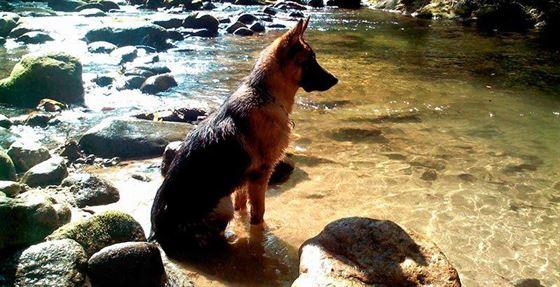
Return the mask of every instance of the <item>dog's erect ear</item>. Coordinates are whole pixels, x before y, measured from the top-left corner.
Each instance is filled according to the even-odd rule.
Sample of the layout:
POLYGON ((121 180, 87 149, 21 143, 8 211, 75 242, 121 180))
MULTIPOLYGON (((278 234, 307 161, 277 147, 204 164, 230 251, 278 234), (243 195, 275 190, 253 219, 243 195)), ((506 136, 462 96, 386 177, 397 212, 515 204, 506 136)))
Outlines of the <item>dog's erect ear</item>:
POLYGON ((300 34, 300 38, 303 38, 303 36, 305 32, 307 29, 310 19, 310 17, 306 17, 308 18, 303 22, 302 27, 301 33, 300 34))
POLYGON ((303 36, 303 34, 306 29, 309 22, 309 18, 308 17, 305 21, 303 20, 299 20, 297 24, 291 30, 286 33, 287 41, 288 39, 289 44, 294 44, 300 40, 303 36))

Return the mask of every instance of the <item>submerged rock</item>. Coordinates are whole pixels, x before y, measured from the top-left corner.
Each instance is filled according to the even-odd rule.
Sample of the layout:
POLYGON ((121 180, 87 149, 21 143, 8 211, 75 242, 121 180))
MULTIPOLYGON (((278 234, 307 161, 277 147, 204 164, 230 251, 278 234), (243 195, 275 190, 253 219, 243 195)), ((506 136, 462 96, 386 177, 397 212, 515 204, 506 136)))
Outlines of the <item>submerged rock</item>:
POLYGON ((421 179, 425 180, 426 181, 434 181, 436 180, 438 176, 437 172, 433 169, 428 169, 421 175, 421 179))
POLYGON ((169 47, 167 43, 168 35, 167 31, 162 27, 154 24, 133 22, 120 22, 118 23, 112 23, 111 25, 93 29, 87 32, 85 36, 88 42, 105 41, 116 45, 120 47, 132 45, 144 45, 154 47, 160 51, 169 47))
POLYGON ((207 14, 201 14, 197 13, 189 16, 184 21, 182 26, 186 28, 197 29, 204 29, 208 30, 211 34, 217 34, 219 22, 214 16, 207 14))
POLYGON ((111 43, 103 41, 96 41, 98 42, 93 42, 89 44, 88 45, 88 51, 91 53, 110 53, 116 49, 117 49, 117 46, 111 43))
POLYGON ((233 34, 237 29, 242 28, 242 27, 246 28, 248 27, 244 24, 240 22, 234 22, 234 23, 230 25, 226 28, 226 32, 233 34))
POLYGON ((111 56, 115 58, 119 64, 123 64, 125 63, 134 61, 138 56, 138 50, 136 47, 132 46, 126 46, 124 47, 118 48, 111 52, 111 56))
POLYGON ((79 207, 101 205, 117 202, 120 198, 119 191, 110 183, 105 180, 93 175, 86 173, 73 173, 62 182, 62 186, 70 187, 70 192, 74 194, 78 208, 79 207))
POLYGON ((320 234, 304 243, 300 249, 300 275, 291 287, 329 286, 331 287, 356 286, 450 286, 457 287, 461 285, 457 271, 449 262, 443 253, 431 242, 414 233, 408 233, 396 224, 390 221, 384 221, 365 218, 352 217, 338 220, 328 224, 320 234))
POLYGON ((255 33, 253 31, 246 27, 242 27, 235 30, 236 31, 232 34, 239 36, 251 36, 255 33))
POLYGON ((87 3, 82 1, 76 0, 48 0, 48 6, 52 9, 56 11, 68 12, 72 12, 76 10, 76 8, 77 8, 86 4, 87 3))
POLYGON ((31 246, 23 251, 19 257, 15 277, 15 281, 14 286, 18 287, 31 286, 51 286, 80 287, 84 286, 86 280, 87 258, 83 248, 73 240, 66 239, 46 242, 31 246))
POLYGON ((56 229, 70 220, 70 210, 67 205, 57 203, 53 198, 42 192, 34 191, 28 191, 14 198, 0 197, 0 218, 9 220, 0 220, 0 248, 24 246, 39 242, 56 229))
POLYGON ((79 12, 80 17, 81 16, 88 17, 102 17, 107 16, 105 12, 100 9, 96 8, 87 8, 89 9, 84 9, 79 12))
POLYGON ((164 150, 165 146, 170 142, 183 139, 187 133, 193 126, 185 123, 159 122, 141 120, 130 118, 115 118, 111 119, 107 119, 84 134, 80 140, 81 147, 88 153, 107 158, 115 157, 126 158, 134 158, 156 156, 160 156, 164 150))
POLYGON ((5 151, 1 148, 0 149, 0 180, 16 180, 16 172, 14 164, 12 160, 5 151))
POLYGON ((25 141, 25 142, 20 141, 16 141, 9 147, 8 154, 12 159, 16 168, 20 172, 24 172, 28 170, 32 167, 51 158, 49 151, 41 145, 37 143, 25 141))
POLYGON ((259 22, 258 22, 254 23, 254 24, 250 26, 250 30, 251 30, 258 33, 263 32, 265 31, 265 27, 259 22))
POLYGON ((66 103, 82 103, 84 92, 82 81, 82 66, 78 59, 72 56, 63 53, 34 56, 36 55, 30 55, 24 56, 20 62, 13 68, 10 77, 0 80, 0 102, 26 107, 35 107, 41 99, 49 98, 66 103))
POLYGON ((34 166, 25 173, 21 181, 31 187, 35 187, 39 186, 43 187, 51 185, 59 185, 63 179, 67 177, 68 173, 64 159, 57 156, 50 159, 39 164, 34 166))
POLYGON ((166 91, 169 89, 178 85, 172 75, 168 74, 164 74, 160 75, 150 76, 142 85, 139 89, 144 93, 155 94, 166 91))
POLYGON ((129 215, 118 211, 109 211, 95 215, 88 219, 70 223, 59 228, 54 233, 47 237, 47 240, 72 239, 79 243, 84 249, 89 257, 106 247, 117 243, 135 241, 146 241, 144 233, 140 224, 129 215))
POLYGON ((88 274, 93 286, 101 287, 120 286, 157 287, 161 286, 165 278, 165 272, 160 252, 157 246, 153 244, 145 242, 125 242, 106 247, 93 255, 88 262, 88 274))

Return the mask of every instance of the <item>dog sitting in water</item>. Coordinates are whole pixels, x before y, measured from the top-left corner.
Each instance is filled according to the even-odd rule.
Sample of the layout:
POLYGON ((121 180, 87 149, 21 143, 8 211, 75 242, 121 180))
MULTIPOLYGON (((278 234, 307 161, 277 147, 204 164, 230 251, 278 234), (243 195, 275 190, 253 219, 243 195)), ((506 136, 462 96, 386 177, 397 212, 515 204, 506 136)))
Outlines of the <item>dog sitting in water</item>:
POLYGON ((307 92, 328 90, 339 81, 319 65, 311 48, 302 38, 310 20, 302 21, 275 41, 262 52, 251 73, 234 93, 212 114, 189 133, 168 169, 165 178, 156 195, 151 212, 152 233, 151 238, 158 241, 166 253, 201 250, 219 241, 223 242, 223 233, 228 223, 233 217, 234 207, 230 197, 235 190, 235 210, 245 209, 248 197, 250 206, 250 224, 262 224, 265 210, 265 194, 271 174, 277 162, 281 159, 288 144, 291 127, 290 114, 292 110, 296 91, 301 87, 307 92))

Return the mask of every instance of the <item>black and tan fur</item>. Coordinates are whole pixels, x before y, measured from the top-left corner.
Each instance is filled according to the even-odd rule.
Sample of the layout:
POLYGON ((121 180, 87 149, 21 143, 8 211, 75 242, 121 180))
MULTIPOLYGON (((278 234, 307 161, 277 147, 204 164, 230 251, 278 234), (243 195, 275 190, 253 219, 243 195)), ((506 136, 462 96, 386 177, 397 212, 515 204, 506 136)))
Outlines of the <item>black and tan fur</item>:
POLYGON ((275 41, 262 52, 251 73, 234 93, 224 102, 220 108, 197 126, 187 137, 169 169, 153 203, 151 215, 152 227, 152 239, 156 239, 167 253, 174 253, 180 250, 201 250, 223 240, 223 232, 233 216, 233 204, 230 197, 236 190, 235 209, 245 209, 247 198, 250 205, 250 220, 253 225, 262 223, 265 210, 265 194, 269 178, 275 165, 283 155, 288 144, 291 127, 289 115, 292 109, 296 92, 300 87, 307 91, 324 91, 336 84, 338 80, 319 65, 311 48, 302 38, 309 20, 299 22, 296 26, 275 41))

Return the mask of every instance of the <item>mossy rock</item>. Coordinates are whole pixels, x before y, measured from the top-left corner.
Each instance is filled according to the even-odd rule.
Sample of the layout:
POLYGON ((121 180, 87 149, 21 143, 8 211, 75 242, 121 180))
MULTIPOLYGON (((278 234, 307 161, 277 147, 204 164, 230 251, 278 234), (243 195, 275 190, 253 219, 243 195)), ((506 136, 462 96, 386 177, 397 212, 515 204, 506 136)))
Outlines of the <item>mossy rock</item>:
POLYGON ((7 180, 14 181, 18 178, 16 178, 16 173, 14 164, 10 157, 7 154, 1 147, 0 150, 0 180, 7 180))
POLYGON ((30 55, 24 56, 20 62, 13 68, 10 77, 0 80, 0 102, 7 103, 23 107, 33 107, 37 106, 41 99, 48 98, 67 103, 83 103, 84 97, 84 90, 82 80, 82 66, 78 59, 72 56, 62 53, 57 54, 37 55, 30 55))
POLYGON ((93 216, 89 219, 71 223, 63 226, 47 237, 47 240, 57 240, 67 238, 77 241, 85 250, 89 257, 103 248, 117 243, 135 241, 146 241, 146 237, 140 224, 129 215, 125 213, 117 211, 109 211, 93 216))

